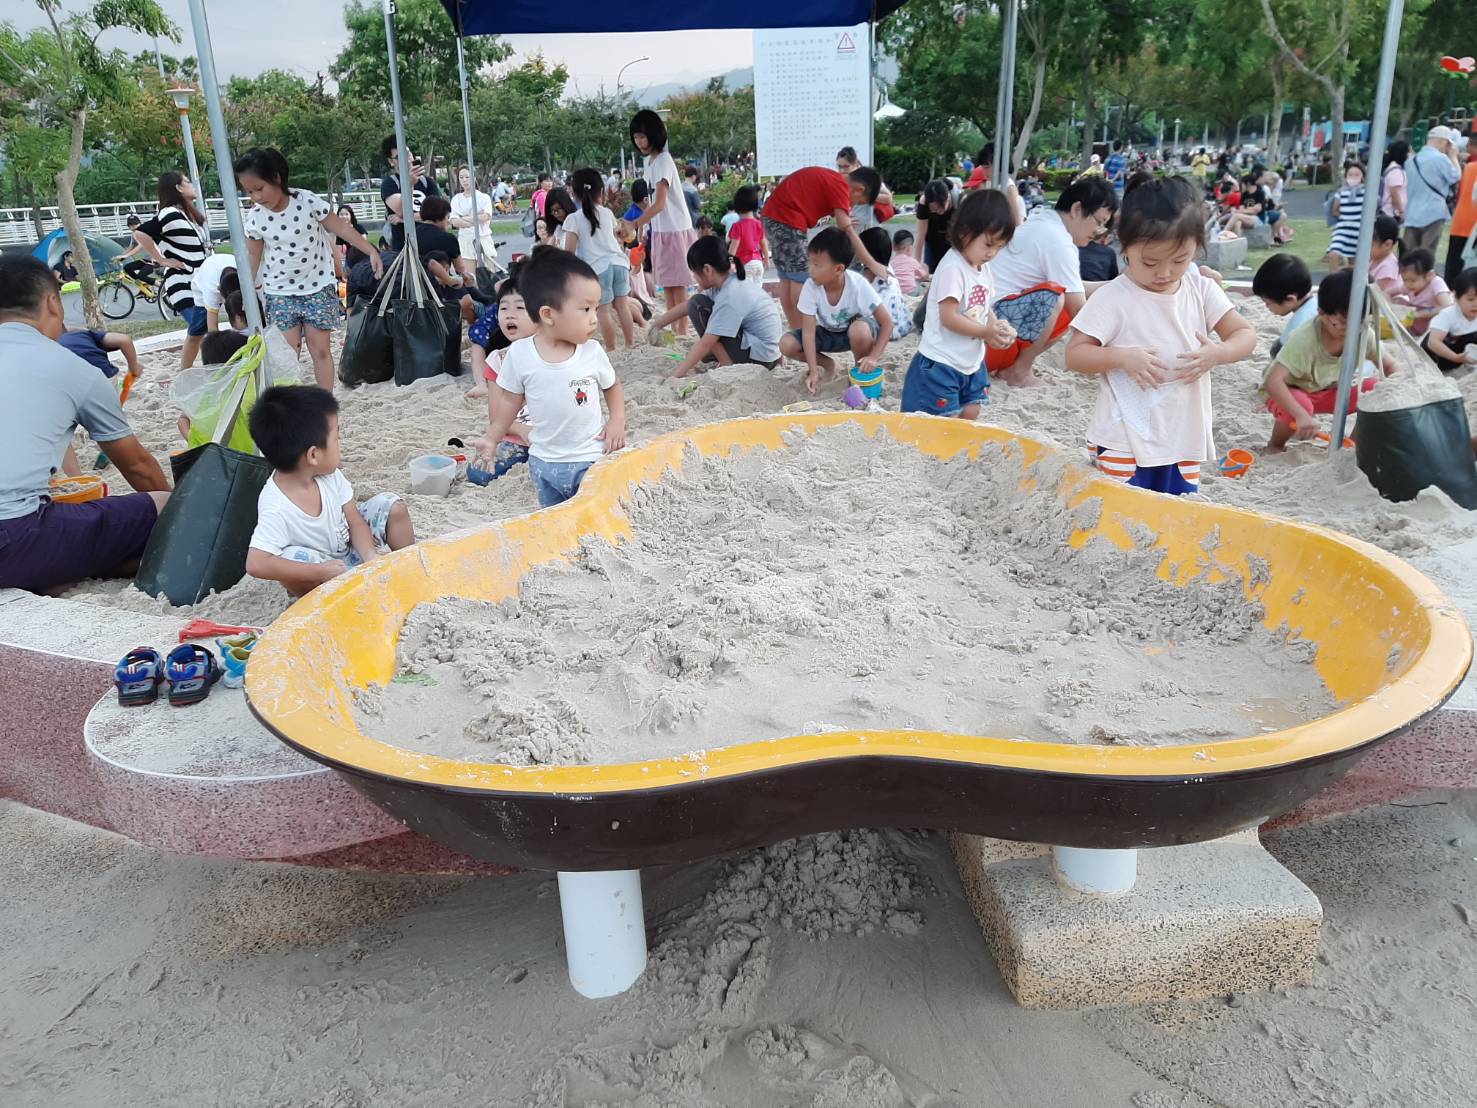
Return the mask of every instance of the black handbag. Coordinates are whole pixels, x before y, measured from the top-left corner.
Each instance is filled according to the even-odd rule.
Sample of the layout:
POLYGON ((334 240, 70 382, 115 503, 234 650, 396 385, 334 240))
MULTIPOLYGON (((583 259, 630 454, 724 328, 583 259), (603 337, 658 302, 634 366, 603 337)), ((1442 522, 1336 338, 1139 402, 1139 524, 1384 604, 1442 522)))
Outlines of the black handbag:
POLYGON ((258 497, 273 469, 263 458, 222 445, 236 419, 241 417, 241 402, 246 383, 244 378, 233 395, 234 412, 218 422, 214 440, 170 458, 174 489, 161 512, 144 551, 135 580, 136 587, 151 596, 164 596, 174 606, 193 604, 212 591, 228 590, 242 579, 251 536, 256 526, 258 497))
POLYGON ((445 371, 446 326, 439 302, 433 295, 418 303, 412 299, 394 299, 389 302, 388 316, 393 344, 393 374, 396 385, 403 386, 423 378, 438 376, 445 371))
POLYGON ((374 297, 358 301, 349 316, 337 373, 340 382, 350 388, 365 384, 387 381, 393 376, 393 343, 388 319, 380 310, 378 289, 374 297))
POLYGON ((1463 401, 1459 396, 1409 408, 1390 411, 1358 411, 1355 460, 1382 497, 1396 502, 1414 499, 1421 490, 1434 484, 1464 508, 1477 510, 1477 466, 1474 462, 1472 441, 1463 401))

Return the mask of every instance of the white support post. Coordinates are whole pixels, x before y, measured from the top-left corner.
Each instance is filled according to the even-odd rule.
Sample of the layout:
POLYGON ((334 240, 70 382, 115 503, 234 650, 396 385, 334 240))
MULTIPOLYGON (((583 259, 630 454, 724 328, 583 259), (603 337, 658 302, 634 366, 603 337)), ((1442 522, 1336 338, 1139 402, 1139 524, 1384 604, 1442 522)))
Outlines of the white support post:
POLYGON ((595 999, 616 995, 630 988, 643 973, 647 958, 644 912, 639 870, 557 873, 569 978, 573 988, 584 997, 595 999))
POLYGON ((1070 890, 1082 893, 1101 896, 1122 894, 1131 890, 1135 884, 1137 871, 1137 849, 1096 849, 1053 846, 1053 871, 1059 883, 1070 890))
POLYGON ((483 255, 482 238, 482 226, 477 204, 477 185, 470 119, 469 92, 462 33, 460 23, 460 12, 458 9, 457 26, 457 56, 468 173, 472 188, 471 199, 471 211, 475 262, 478 268, 486 267, 487 262, 483 255))

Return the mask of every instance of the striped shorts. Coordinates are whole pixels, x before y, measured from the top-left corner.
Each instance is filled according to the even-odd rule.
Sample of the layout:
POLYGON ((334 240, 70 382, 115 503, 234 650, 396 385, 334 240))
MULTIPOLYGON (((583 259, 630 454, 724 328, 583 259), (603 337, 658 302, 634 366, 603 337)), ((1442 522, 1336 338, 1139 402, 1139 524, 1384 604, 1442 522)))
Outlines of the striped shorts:
POLYGON ((1092 445, 1096 467, 1106 477, 1136 487, 1172 495, 1181 495, 1199 492, 1201 463, 1195 460, 1154 466, 1139 466, 1131 453, 1092 445))

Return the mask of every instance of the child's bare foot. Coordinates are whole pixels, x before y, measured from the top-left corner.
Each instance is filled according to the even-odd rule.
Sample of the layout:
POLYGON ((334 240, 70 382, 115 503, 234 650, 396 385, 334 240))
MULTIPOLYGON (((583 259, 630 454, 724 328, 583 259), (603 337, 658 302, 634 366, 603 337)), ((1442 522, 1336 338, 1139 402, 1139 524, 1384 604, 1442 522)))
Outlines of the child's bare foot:
POLYGON ((487 394, 487 389, 485 384, 479 384, 466 392, 464 396, 468 399, 473 399, 484 398, 487 394))
POLYGON ((690 368, 676 370, 673 374, 674 379, 686 378, 693 375, 695 371, 695 367, 688 367, 690 368))
POLYGON ((1274 442, 1269 442, 1263 449, 1262 453, 1270 455, 1283 453, 1286 449, 1284 445, 1280 445, 1274 442))
POLYGON ((1005 382, 1012 388, 1029 388, 1043 385, 1047 383, 1034 373, 1033 363, 1028 363, 1023 367, 1019 364, 1013 366, 1002 375, 1005 382))

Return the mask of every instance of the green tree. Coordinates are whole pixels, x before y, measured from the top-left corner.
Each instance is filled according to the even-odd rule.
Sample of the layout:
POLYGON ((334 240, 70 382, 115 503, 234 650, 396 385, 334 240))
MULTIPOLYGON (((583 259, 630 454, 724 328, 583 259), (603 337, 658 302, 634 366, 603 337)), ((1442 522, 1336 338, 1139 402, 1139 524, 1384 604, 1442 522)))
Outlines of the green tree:
MULTIPOLYGON (((455 34, 451 23, 439 0, 398 0, 394 21, 401 95, 406 106, 444 99, 459 103, 459 84, 455 34)), ((379 0, 350 0, 343 12, 349 39, 330 69, 339 84, 340 95, 351 102, 387 106, 392 103, 383 12, 379 0)), ((511 55, 511 48, 494 36, 469 36, 463 43, 470 84, 486 67, 511 55)))
MULTIPOLYGON (((129 66, 127 55, 119 49, 103 50, 98 40, 110 31, 120 30, 177 40, 178 32, 154 0, 98 0, 83 11, 69 14, 57 0, 36 0, 47 19, 47 26, 22 36, 11 24, 0 25, 0 84, 14 91, 28 104, 31 115, 28 128, 54 128, 66 133, 65 154, 54 174, 59 209, 79 273, 88 326, 102 328, 97 282, 76 206, 75 190, 84 152, 89 117, 100 104, 121 98, 129 66)), ((33 145, 36 153, 55 158, 55 146, 48 143, 33 145)))
MULTIPOLYGON (((186 163, 178 112, 167 90, 180 78, 160 79, 151 54, 136 56, 129 64, 128 79, 122 82, 117 96, 99 105, 95 118, 97 135, 93 165, 82 175, 98 183, 128 174, 128 195, 142 197, 150 195, 159 175, 168 169, 181 169, 186 163)), ((207 113, 198 110, 190 117, 197 153, 209 154, 211 143, 207 113)), ((99 202, 117 200, 121 194, 117 190, 99 197, 99 202)))

